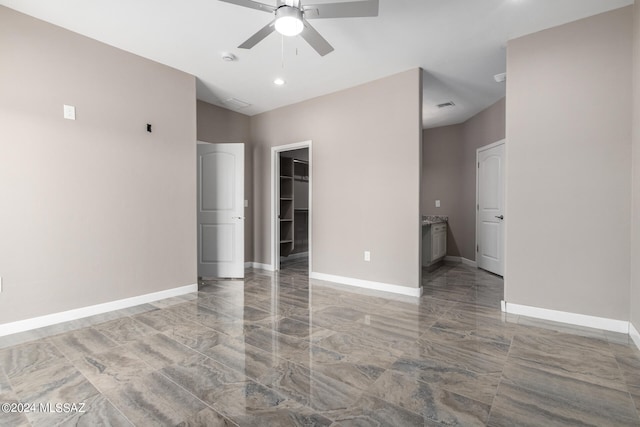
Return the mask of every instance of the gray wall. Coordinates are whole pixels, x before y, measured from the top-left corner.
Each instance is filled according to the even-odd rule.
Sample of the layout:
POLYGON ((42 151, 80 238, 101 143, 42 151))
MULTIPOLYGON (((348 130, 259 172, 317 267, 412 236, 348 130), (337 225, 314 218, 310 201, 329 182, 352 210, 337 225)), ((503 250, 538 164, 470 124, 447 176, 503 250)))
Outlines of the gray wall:
POLYGON ((270 165, 271 147, 312 139, 312 208, 313 212, 312 237, 312 255, 313 271, 322 273, 412 287, 420 286, 420 199, 421 147, 421 70, 415 69, 359 86, 251 117, 251 139, 254 144, 255 234, 255 261, 271 264, 270 221, 270 165), (365 249, 371 251, 371 262, 362 261, 365 249))
POLYGON ((507 52, 507 137, 506 248, 505 296, 507 302, 621 320, 629 320, 631 173, 631 63, 632 11, 627 7, 509 41, 507 52))
POLYGON ((250 117, 200 100, 197 100, 197 137, 199 141, 215 143, 246 143, 250 142, 250 117))
POLYGON ((426 215, 449 215, 447 250, 448 256, 458 256, 475 261, 476 165, 476 149, 505 138, 505 100, 504 98, 463 123, 455 125, 424 130, 423 143, 423 168, 422 187, 423 197, 422 212, 426 215), (435 200, 441 200, 441 208, 435 208, 435 200))
POLYGON ((3 278, 3 291, 0 295, 0 324, 196 283, 196 238, 195 157, 196 121, 194 77, 70 32, 0 6, 0 192, 0 274, 3 278), (62 115, 64 103, 77 106, 77 121, 64 120, 62 115), (146 123, 153 124, 153 133, 146 133, 146 123))
POLYGON ((632 199, 633 206, 631 223, 632 229, 632 243, 631 262, 632 272, 631 295, 630 299, 631 303, 631 320, 637 331, 640 331, 640 4, 635 4, 634 9, 633 54, 633 135, 632 148, 633 152, 632 161, 633 162, 632 199))
POLYGON ((449 216, 447 243, 447 256, 461 256, 459 239, 463 238, 459 234, 461 221, 460 208, 461 210, 462 162, 463 139, 462 134, 462 124, 427 129, 423 130, 423 162, 422 185, 422 214, 427 215, 445 215, 449 216), (441 208, 435 207, 435 200, 441 200, 441 208))
POLYGON ((245 200, 249 201, 249 206, 245 208, 245 262, 253 261, 253 152, 250 142, 249 132, 250 128, 250 117, 233 111, 198 100, 197 105, 197 135, 198 141, 213 143, 245 143, 245 177, 244 183, 245 200))

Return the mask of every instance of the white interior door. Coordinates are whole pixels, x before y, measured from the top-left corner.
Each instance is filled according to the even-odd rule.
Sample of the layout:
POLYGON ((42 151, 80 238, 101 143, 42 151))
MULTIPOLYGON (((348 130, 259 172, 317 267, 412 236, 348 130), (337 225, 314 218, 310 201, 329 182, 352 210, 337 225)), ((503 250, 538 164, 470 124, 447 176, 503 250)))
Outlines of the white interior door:
POLYGON ((504 148, 504 141, 502 141, 477 150, 477 223, 476 227, 477 243, 477 261, 478 267, 502 276, 504 272, 504 179, 505 171, 504 148))
POLYGON ((205 277, 244 278, 244 144, 197 144, 198 212, 198 276, 205 277))

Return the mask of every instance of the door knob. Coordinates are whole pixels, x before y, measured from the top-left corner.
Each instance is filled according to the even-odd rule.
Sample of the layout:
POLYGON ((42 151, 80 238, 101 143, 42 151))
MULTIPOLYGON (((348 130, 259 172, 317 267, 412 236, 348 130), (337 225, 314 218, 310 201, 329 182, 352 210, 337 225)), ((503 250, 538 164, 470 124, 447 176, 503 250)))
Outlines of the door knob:
POLYGON ((495 218, 497 218, 501 220, 505 219, 504 218, 504 216, 502 215, 498 216, 495 216, 495 218))
POLYGON ((240 216, 236 217, 232 217, 232 219, 245 219, 245 217, 241 217, 240 216))

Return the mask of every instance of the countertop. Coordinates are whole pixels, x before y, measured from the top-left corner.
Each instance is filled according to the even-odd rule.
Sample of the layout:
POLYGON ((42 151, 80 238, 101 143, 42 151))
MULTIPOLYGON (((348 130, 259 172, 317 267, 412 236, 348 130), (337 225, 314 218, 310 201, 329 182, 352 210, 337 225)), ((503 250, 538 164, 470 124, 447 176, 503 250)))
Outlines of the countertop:
POLYGON ((448 221, 448 216, 434 215, 423 215, 422 225, 430 225, 449 222, 448 221))

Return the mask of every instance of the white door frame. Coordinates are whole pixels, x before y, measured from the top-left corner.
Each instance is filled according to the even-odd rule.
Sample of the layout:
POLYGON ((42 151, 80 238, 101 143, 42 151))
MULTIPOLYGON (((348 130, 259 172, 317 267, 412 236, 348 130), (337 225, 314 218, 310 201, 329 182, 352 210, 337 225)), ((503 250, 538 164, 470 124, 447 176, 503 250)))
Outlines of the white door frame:
POLYGON ((278 216, 279 204, 279 156, 281 152, 289 151, 306 148, 309 148, 309 205, 308 228, 308 236, 309 244, 308 248, 309 264, 309 274, 312 270, 312 220, 313 216, 312 201, 312 171, 313 167, 312 156, 312 140, 272 147, 271 148, 271 266, 274 272, 280 270, 280 226, 278 216))
MULTIPOLYGON (((476 174, 476 207, 479 205, 479 168, 477 167, 479 160, 479 152, 491 149, 500 145, 505 145, 506 139, 502 139, 493 143, 480 147, 476 151, 476 159, 475 164, 476 174)), ((476 209, 475 220, 476 266, 478 268, 478 258, 479 254, 477 250, 478 246, 478 218, 479 212, 477 207, 476 209)), ((504 232, 507 226, 503 226, 502 243, 503 271, 503 277, 506 270, 505 244, 506 240, 506 233, 504 232)), ((503 177, 504 182, 503 203, 503 211, 506 206, 506 173, 503 177)), ((503 220, 503 224, 507 221, 506 220, 503 220)), ((506 161, 506 155, 505 157, 505 163, 506 161)))

